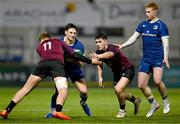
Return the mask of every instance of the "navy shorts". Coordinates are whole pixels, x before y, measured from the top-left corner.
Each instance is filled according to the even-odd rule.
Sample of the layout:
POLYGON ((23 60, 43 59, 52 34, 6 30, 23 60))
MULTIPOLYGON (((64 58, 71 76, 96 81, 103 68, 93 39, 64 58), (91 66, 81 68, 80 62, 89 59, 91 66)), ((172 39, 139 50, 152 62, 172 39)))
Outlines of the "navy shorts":
POLYGON ((133 66, 129 68, 124 71, 120 72, 113 72, 114 84, 115 85, 118 83, 121 78, 121 77, 125 77, 129 79, 131 81, 134 77, 135 73, 135 69, 134 66, 133 66))
POLYGON ((47 60, 45 61, 44 61, 40 63, 39 64, 33 72, 32 74, 38 76, 42 78, 44 78, 48 76, 51 76, 52 78, 59 77, 66 77, 64 69, 64 65, 62 64, 61 63, 59 60, 47 60))
POLYGON ((163 61, 157 60, 155 60, 151 62, 146 61, 143 59, 142 58, 139 68, 139 72, 144 72, 149 74, 150 73, 151 73, 154 67, 161 67, 162 69, 163 65, 163 61))
POLYGON ((80 68, 72 69, 68 68, 70 69, 66 69, 66 72, 67 78, 70 78, 72 82, 78 81, 83 78, 85 78, 83 70, 80 68))

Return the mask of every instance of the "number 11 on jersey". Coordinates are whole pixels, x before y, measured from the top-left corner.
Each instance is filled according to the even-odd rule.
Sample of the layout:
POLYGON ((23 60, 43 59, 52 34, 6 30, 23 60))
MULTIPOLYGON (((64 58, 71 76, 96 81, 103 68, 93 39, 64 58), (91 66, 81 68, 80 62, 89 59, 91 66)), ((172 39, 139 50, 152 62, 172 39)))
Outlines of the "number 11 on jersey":
POLYGON ((52 49, 51 48, 51 42, 48 42, 44 44, 43 43, 44 51, 52 49))

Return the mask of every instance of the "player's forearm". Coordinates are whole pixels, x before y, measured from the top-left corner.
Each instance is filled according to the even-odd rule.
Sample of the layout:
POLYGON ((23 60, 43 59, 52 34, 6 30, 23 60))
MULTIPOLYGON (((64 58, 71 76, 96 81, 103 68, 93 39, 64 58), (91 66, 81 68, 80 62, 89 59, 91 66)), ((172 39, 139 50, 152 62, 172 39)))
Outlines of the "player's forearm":
POLYGON ((106 52, 102 54, 98 54, 98 58, 101 59, 108 59, 113 57, 114 55, 114 53, 112 52, 106 52))
POLYGON ((102 67, 103 69, 102 65, 100 66, 99 64, 97 67, 98 79, 102 79, 102 72, 103 74, 102 67))
POLYGON ((131 45, 136 42, 137 38, 138 39, 140 35, 138 32, 134 32, 134 33, 126 42, 122 44, 122 48, 124 48, 131 45))
POLYGON ((164 56, 165 59, 168 59, 169 53, 169 38, 167 37, 163 37, 162 40, 163 44, 164 56))
POLYGON ((76 52, 73 54, 73 58, 74 57, 80 61, 90 64, 92 63, 92 60, 76 52))

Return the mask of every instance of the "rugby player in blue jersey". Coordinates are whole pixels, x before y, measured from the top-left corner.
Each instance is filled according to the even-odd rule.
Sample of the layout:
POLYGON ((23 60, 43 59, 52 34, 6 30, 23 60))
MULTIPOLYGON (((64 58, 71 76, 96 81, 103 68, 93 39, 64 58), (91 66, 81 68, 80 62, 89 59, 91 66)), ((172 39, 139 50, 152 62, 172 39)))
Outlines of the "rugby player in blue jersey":
POLYGON ((98 82, 100 87, 104 87, 104 84, 102 75, 103 63, 106 63, 111 69, 113 73, 114 81, 114 88, 116 95, 118 99, 119 105, 119 111, 116 117, 121 118, 126 116, 126 109, 125 111, 126 100, 128 100, 134 104, 134 114, 137 114, 139 109, 139 107, 141 100, 138 96, 136 99, 136 97, 127 91, 126 90, 126 89, 135 75, 135 71, 134 66, 130 61, 122 52, 116 45, 108 44, 108 39, 106 35, 104 34, 98 34, 95 38, 97 49, 96 53, 92 52, 91 52, 89 56, 92 58, 94 58, 98 59, 102 62, 100 66, 99 64, 97 67, 98 77, 98 82))
POLYGON ((139 68, 138 79, 138 86, 146 97, 151 105, 151 108, 146 115, 146 117, 151 117, 157 109, 159 109, 160 105, 156 102, 152 92, 149 86, 148 87, 148 82, 152 73, 153 78, 154 82, 158 89, 163 100, 163 113, 167 114, 170 110, 170 104, 167 98, 167 92, 166 87, 162 80, 163 70, 163 64, 165 64, 167 68, 171 68, 168 60, 169 46, 169 36, 168 29, 165 23, 158 18, 157 16, 159 7, 156 3, 150 3, 145 6, 145 10, 147 18, 147 20, 140 23, 137 28, 133 35, 124 43, 118 47, 123 48, 133 44, 140 36, 142 36, 143 44, 143 54, 139 68))
MULTIPOLYGON (((83 71, 81 68, 81 63, 76 59, 72 57, 67 54, 65 54, 65 69, 67 77, 70 78, 73 83, 75 83, 75 84, 78 89, 80 93, 80 99, 81 97, 80 103, 86 115, 91 116, 91 112, 86 102, 88 97, 87 94, 87 85, 85 80, 85 76, 83 71)), ((81 41, 76 38, 78 30, 77 26, 71 23, 70 23, 65 26, 65 35, 60 37, 60 40, 64 42, 69 46, 75 50, 77 52, 81 54, 84 54, 84 46, 81 42, 81 41)), ((56 102, 56 98, 58 94, 57 89, 56 91, 53 95, 51 99, 51 111, 46 116, 45 114, 45 118, 51 118, 52 116, 52 114, 55 108, 56 102)))

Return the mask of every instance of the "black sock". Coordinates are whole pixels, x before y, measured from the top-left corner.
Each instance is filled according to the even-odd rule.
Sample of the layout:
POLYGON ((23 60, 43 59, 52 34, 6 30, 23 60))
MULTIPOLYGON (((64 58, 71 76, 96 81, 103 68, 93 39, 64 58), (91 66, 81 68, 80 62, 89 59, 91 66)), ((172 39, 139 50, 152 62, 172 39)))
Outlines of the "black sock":
POLYGON ((7 107, 6 109, 8 113, 12 111, 12 110, 16 105, 17 104, 13 101, 11 101, 7 107))
POLYGON ((61 112, 63 107, 62 105, 58 104, 56 104, 56 110, 57 112, 61 112))
POLYGON ((83 102, 86 102, 87 98, 87 94, 80 94, 80 97, 83 102))
POLYGON ((149 98, 148 101, 151 105, 154 101, 154 98, 149 98))
POLYGON ((133 104, 134 103, 136 99, 132 94, 132 96, 130 100, 133 104))
POLYGON ((120 105, 120 109, 125 110, 125 105, 120 105))
POLYGON ((58 92, 55 92, 51 98, 51 106, 50 104, 51 108, 55 108, 56 106, 56 101, 58 94, 58 92))
POLYGON ((165 96, 161 98, 164 100, 167 99, 167 96, 165 96))

